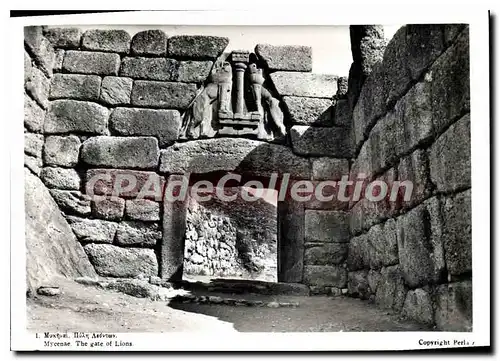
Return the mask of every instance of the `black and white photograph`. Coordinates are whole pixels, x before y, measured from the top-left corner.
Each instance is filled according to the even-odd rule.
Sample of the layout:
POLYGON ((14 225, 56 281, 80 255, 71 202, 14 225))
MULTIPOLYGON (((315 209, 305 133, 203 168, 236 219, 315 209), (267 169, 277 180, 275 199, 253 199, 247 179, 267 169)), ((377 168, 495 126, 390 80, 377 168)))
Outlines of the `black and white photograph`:
POLYGON ((310 350, 406 350, 490 346, 490 301, 488 33, 488 11, 441 13, 387 17, 364 14, 361 20, 321 15, 305 23, 295 11, 287 21, 256 9, 232 14, 135 11, 12 17, 12 49, 18 53, 11 97, 21 105, 11 112, 19 145, 12 152, 12 187, 17 189, 11 201, 11 348, 15 350, 71 351, 310 350), (299 340, 318 336, 307 345, 299 340))

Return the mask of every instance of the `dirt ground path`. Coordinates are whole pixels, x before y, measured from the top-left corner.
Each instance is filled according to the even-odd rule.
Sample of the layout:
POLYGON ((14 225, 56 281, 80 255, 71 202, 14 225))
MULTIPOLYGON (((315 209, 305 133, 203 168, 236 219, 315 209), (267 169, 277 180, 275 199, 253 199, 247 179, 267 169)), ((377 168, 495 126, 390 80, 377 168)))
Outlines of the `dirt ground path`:
POLYGON ((284 307, 274 308, 201 304, 160 301, 152 301, 90 286, 86 286, 67 280, 58 282, 64 293, 56 297, 40 296, 27 300, 28 326, 29 331, 39 331, 126 332, 173 332, 177 331, 226 332, 312 332, 359 331, 408 331, 429 330, 424 326, 401 320, 395 315, 379 309, 365 301, 342 297, 321 297, 279 296, 280 301, 288 300, 300 303, 299 307, 284 307))

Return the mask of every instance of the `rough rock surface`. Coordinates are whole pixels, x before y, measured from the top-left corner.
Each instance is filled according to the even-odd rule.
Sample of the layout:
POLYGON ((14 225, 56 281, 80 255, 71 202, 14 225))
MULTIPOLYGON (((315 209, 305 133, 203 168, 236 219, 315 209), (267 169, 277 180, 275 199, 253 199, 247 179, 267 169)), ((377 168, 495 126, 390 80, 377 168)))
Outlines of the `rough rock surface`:
POLYGON ((118 227, 116 235, 116 241, 118 245, 131 246, 139 246, 154 247, 162 237, 162 233, 158 223, 149 223, 137 221, 123 221, 118 227))
POLYGON ((334 75, 317 74, 294 72, 276 72, 269 75, 272 81, 279 94, 282 96, 290 95, 289 96, 316 97, 331 99, 337 92, 337 81, 338 77, 334 75))
POLYGON ((164 147, 173 143, 178 137, 179 130, 181 125, 181 120, 180 113, 175 110, 161 110, 132 108, 116 108, 111 114, 109 122, 111 130, 119 135, 128 136, 154 136, 158 138, 160 147, 164 147))
POLYGON ((120 66, 120 58, 119 54, 97 52, 79 51, 69 50, 65 52, 63 64, 63 70, 72 73, 92 74, 101 75, 118 75, 118 71, 120 66))
POLYGON ((182 109, 187 107, 196 95, 197 89, 195 84, 191 84, 172 82, 149 81, 137 80, 139 81, 134 81, 131 98, 131 104, 144 107, 161 108, 169 108, 182 109))
POLYGON ((51 189, 50 193, 56 202, 60 209, 68 214, 74 214, 83 216, 87 216, 91 214, 90 198, 79 191, 71 191, 65 190, 51 189))
POLYGON ((345 287, 347 284, 347 273, 346 269, 341 266, 304 266, 304 281, 306 284, 320 286, 331 286, 341 288, 345 287))
POLYGON ((82 48, 87 50, 98 51, 122 53, 128 53, 131 39, 129 34, 123 30, 87 30, 82 37, 82 48))
POLYGON ((51 42, 54 47, 72 49, 78 48, 80 46, 80 42, 82 33, 79 28, 51 28, 44 31, 44 36, 51 42))
POLYGON ((293 149, 296 154, 307 156, 326 156, 343 158, 347 158, 351 156, 353 151, 349 129, 341 127, 316 127, 296 125, 291 128, 290 132, 291 136, 293 149))
POLYGON ((161 56, 166 55, 167 47, 167 36, 163 31, 159 30, 147 30, 136 33, 133 37, 131 43, 131 50, 133 54, 138 55, 156 55, 161 56))
POLYGON ((452 331, 466 331, 470 332, 472 328, 472 311, 473 307, 472 300, 472 281, 465 281, 439 286, 436 292, 436 302, 435 319, 437 327, 441 330, 452 331))
POLYGON ((255 53, 263 60, 268 69, 272 71, 276 70, 287 71, 297 71, 310 72, 312 69, 312 48, 307 46, 291 45, 285 45, 277 46, 266 44, 258 44, 255 49, 255 53))
POLYGON ((156 276, 158 273, 158 265, 155 253, 152 249, 140 248, 123 248, 111 245, 101 244, 87 244, 84 248, 90 260, 94 266, 98 274, 102 276, 121 277, 136 277, 140 275, 149 276, 156 276))
POLYGON ((80 242, 111 243, 113 242, 118 224, 117 223, 96 219, 89 219, 71 216, 68 216, 67 219, 76 236, 80 242))
POLYGON ((330 211, 326 211, 306 210, 305 215, 305 236, 306 242, 326 242, 341 243, 348 242, 350 237, 348 224, 347 222, 348 214, 344 212, 330 211))
POLYGON ((47 187, 68 190, 78 190, 80 187, 80 178, 77 172, 73 169, 62 168, 52 167, 44 167, 41 173, 41 178, 47 187))
POLYGON ((173 36, 168 39, 168 55, 173 57, 202 58, 210 58, 214 59, 220 56, 229 43, 229 39, 225 37, 188 35, 182 35, 180 36, 173 36))
POLYGON ((95 272, 81 246, 77 241, 70 228, 47 189, 38 178, 25 169, 25 225, 26 247, 26 268, 27 288, 33 292, 45 282, 49 282, 54 276, 60 275, 73 278, 82 276, 95 277, 95 272))
POLYGON ((158 157, 159 151, 157 139, 152 137, 114 137, 100 136, 88 139, 82 144, 81 157, 83 162, 90 165, 118 168, 140 168, 147 169, 156 167, 158 163, 158 157))
POLYGON ((92 213, 94 217, 102 219, 115 221, 123 218, 125 206, 125 200, 117 197, 113 197, 109 199, 97 200, 93 200, 92 205, 92 213))
POLYGON ((24 125, 29 131, 36 132, 40 132, 43 128, 44 115, 44 111, 32 98, 25 94, 24 99, 24 125))
POLYGON ((137 199, 133 200, 126 200, 125 213, 126 217, 132 220, 147 221, 160 221, 160 204, 161 203, 145 199, 137 199))
POLYGON ((110 105, 114 105, 129 104, 132 90, 133 81, 131 78, 110 76, 107 76, 103 78, 101 86, 100 100, 110 105))
POLYGON ((54 166, 73 167, 78 163, 79 153, 81 142, 78 137, 72 135, 68 136, 46 136, 43 154, 43 158, 46 165, 54 166))
POLYGON ((289 96, 284 96, 283 100, 288 110, 293 124, 302 125, 306 125, 329 126, 333 125, 332 108, 333 103, 330 99, 289 96))
POLYGON ((425 324, 434 325, 434 312, 430 295, 426 291, 422 289, 416 289, 416 290, 408 292, 402 311, 402 316, 419 322, 425 324))
POLYGON ((45 118, 44 129, 45 133, 51 134, 64 133, 79 133, 104 134, 106 131, 109 113, 109 111, 104 107, 95 103, 83 101, 71 100, 56 100, 51 102, 49 109, 45 118))
POLYGON ((177 74, 178 63, 176 60, 167 58, 157 58, 135 57, 128 57, 123 59, 120 70, 120 76, 128 77, 136 79, 156 80, 165 81, 174 81, 177 74))
POLYGON ((80 100, 97 101, 99 97, 101 82, 101 77, 95 75, 65 74, 55 74, 52 79, 50 91, 50 99, 55 99, 66 98, 80 100))

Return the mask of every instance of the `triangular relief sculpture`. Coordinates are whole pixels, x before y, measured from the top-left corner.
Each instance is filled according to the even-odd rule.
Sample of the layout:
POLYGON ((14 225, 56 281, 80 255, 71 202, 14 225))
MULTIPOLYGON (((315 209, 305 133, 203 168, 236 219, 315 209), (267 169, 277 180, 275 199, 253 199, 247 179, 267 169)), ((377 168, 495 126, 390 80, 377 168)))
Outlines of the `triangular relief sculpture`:
POLYGON ((225 61, 216 63, 208 79, 208 83, 202 87, 183 115, 183 120, 180 138, 185 139, 209 138, 217 136, 246 136, 268 141, 284 137, 286 133, 283 118, 283 113, 279 106, 279 102, 263 85, 264 81, 263 70, 259 68, 256 62, 250 62, 250 53, 245 51, 234 51, 231 55, 231 62, 225 61))

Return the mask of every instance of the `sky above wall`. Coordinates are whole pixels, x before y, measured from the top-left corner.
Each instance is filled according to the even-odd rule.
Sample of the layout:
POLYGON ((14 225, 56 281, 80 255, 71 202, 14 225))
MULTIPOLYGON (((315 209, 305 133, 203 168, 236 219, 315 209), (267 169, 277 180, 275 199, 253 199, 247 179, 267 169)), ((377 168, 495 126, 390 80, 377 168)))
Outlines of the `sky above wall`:
MULTIPOLYGON (((179 35, 206 35, 225 36, 229 38, 230 42, 226 51, 237 50, 253 50, 257 43, 266 43, 276 45, 306 45, 312 47, 313 61, 313 73, 333 74, 347 77, 352 60, 350 45, 349 30, 348 26, 202 26, 170 25, 166 26, 158 25, 87 25, 79 27, 84 31, 90 29, 124 29, 132 36, 139 31, 153 29, 162 29, 168 36, 179 35)), ((390 39, 401 25, 388 25, 384 27, 386 38, 390 39)))

